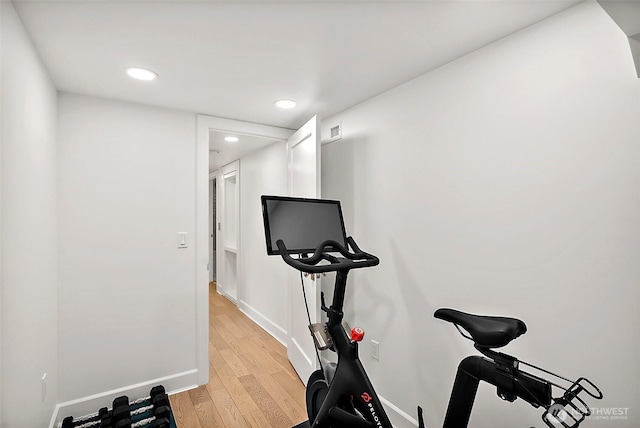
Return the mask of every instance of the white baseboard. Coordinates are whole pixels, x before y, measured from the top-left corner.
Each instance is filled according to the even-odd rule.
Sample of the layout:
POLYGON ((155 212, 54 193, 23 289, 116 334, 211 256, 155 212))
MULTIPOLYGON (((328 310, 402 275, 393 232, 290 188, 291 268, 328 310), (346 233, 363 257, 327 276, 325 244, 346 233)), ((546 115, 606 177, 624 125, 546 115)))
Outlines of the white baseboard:
POLYGON ((153 386, 160 385, 164 386, 168 394, 172 394, 195 388, 198 386, 197 380, 198 370, 192 370, 116 389, 104 392, 58 404, 55 409, 50 422, 49 428, 58 428, 64 418, 68 416, 79 417, 85 416, 96 412, 100 408, 104 407, 111 408, 113 400, 117 397, 125 395, 129 397, 133 400, 139 398, 148 396, 150 390, 153 386))
POLYGON ((254 308, 241 300, 238 303, 239 310, 255 322, 277 340, 286 347, 287 337, 287 331, 274 323, 254 308))
MULTIPOLYGON (((418 426, 418 422, 415 418, 408 414, 403 411, 395 405, 383 397, 379 396, 379 397, 385 408, 385 410, 395 428, 413 428, 418 426)), ((417 415, 417 407, 416 409, 416 417, 417 415)))

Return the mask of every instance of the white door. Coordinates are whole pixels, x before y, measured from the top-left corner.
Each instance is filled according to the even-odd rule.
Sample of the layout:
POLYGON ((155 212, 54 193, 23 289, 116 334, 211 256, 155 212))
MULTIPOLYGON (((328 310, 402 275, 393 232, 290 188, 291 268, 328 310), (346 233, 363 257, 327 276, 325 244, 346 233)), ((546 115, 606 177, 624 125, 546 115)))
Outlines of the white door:
MULTIPOLYGON (((313 198, 320 198, 320 148, 319 119, 315 116, 289 138, 287 146, 289 181, 289 196, 313 198)), ((299 272, 289 268, 288 284, 290 292, 288 342, 287 349, 289 360, 305 385, 312 372, 318 368, 318 364, 314 344, 308 328, 309 323, 305 305, 299 272)), ((312 323, 320 322, 320 282, 319 278, 312 280, 311 276, 303 277, 306 298, 312 323)))
POLYGON ((218 240, 223 244, 218 246, 222 252, 221 260, 218 266, 222 268, 217 281, 217 291, 235 303, 238 301, 238 285, 241 272, 238 271, 240 253, 239 236, 239 194, 240 190, 239 175, 239 161, 236 161, 222 168, 221 173, 220 185, 221 212, 217 213, 221 215, 221 228, 218 240))

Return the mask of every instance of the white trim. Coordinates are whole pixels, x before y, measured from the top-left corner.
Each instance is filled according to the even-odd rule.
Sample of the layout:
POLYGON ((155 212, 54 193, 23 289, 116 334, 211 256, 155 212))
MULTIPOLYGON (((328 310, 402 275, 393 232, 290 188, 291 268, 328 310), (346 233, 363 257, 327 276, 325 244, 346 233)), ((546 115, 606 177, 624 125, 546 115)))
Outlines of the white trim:
POLYGON ((226 132, 232 132, 243 135, 264 137, 286 141, 292 133, 292 130, 266 125, 229 119, 215 117, 202 115, 198 115, 198 119, 207 123, 207 130, 226 132))
POLYGON ((230 301, 235 305, 236 305, 237 307, 238 303, 237 299, 232 296, 228 293, 225 292, 224 289, 220 289, 219 291, 217 288, 217 292, 224 297, 230 301))
POLYGON ((243 301, 239 301, 238 306, 239 310, 247 316, 273 337, 286 347, 287 334, 286 330, 272 322, 272 321, 247 303, 243 301))
POLYGON ((162 384, 170 395, 197 387, 198 371, 196 370, 187 371, 116 389, 61 403, 56 406, 48 428, 54 428, 59 426, 64 418, 68 416, 80 417, 86 415, 96 412, 98 408, 105 407, 111 408, 113 400, 117 397, 125 395, 133 399, 144 397, 148 396, 150 389, 154 386, 162 384))
POLYGON ((291 344, 295 346, 298 350, 301 356, 307 363, 310 366, 315 364, 315 361, 306 354, 299 343, 293 338, 291 339, 291 344))
POLYGON ((197 115, 196 122, 197 141, 196 146, 196 169, 195 184, 196 192, 195 237, 196 303, 196 364, 198 376, 196 382, 199 386, 209 383, 209 352, 208 348, 209 334, 209 274, 207 267, 209 260, 209 228, 208 224, 209 214, 209 133, 207 120, 203 120, 203 116, 197 115))

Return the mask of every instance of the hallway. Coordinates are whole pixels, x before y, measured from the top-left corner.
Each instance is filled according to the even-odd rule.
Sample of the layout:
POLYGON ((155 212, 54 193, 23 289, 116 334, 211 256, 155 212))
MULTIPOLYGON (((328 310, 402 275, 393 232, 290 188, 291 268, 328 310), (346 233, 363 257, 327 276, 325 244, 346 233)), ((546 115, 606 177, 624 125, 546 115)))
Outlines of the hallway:
POLYGON ((306 419, 304 386, 287 359, 286 348, 238 310, 234 304, 216 292, 215 283, 210 283, 210 340, 209 344, 210 378, 207 385, 171 396, 171 405, 179 428, 239 427, 289 428, 306 419))

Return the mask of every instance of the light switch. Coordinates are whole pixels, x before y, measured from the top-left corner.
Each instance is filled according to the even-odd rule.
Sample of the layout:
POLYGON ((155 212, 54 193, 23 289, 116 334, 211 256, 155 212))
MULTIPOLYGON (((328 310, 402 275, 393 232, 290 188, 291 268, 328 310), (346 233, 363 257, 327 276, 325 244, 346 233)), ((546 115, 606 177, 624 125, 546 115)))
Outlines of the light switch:
POLYGON ((178 235, 178 248, 187 248, 188 246, 188 239, 187 241, 188 233, 186 232, 179 232, 178 235))

